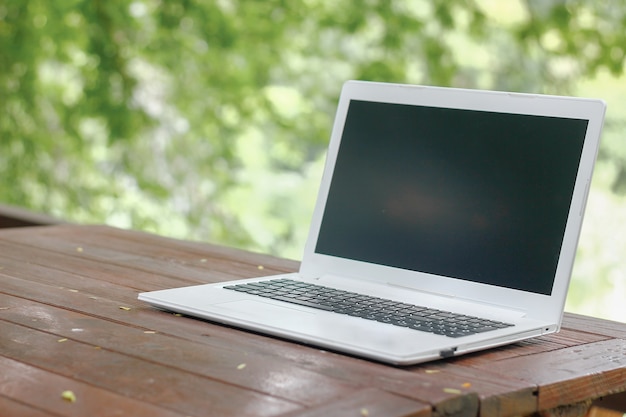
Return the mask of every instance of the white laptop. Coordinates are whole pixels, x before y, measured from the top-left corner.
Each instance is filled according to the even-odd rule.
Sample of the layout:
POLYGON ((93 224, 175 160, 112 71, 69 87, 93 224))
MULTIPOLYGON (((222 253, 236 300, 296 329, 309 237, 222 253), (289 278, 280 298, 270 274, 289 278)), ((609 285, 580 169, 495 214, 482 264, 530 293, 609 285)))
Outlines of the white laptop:
POLYGON ((463 354, 559 331, 606 106, 602 100, 353 81, 348 81, 342 89, 328 150, 327 159, 300 270, 296 273, 141 293, 139 299, 160 308, 387 363, 405 365, 463 354))

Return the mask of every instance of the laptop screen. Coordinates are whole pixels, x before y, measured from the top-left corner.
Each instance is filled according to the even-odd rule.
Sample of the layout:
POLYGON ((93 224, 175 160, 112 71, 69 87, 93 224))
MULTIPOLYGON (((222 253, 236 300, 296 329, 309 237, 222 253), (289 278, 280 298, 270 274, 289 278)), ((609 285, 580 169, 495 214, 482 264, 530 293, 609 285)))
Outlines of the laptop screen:
POLYGON ((588 120, 408 105, 352 100, 349 107, 315 250, 321 254, 455 278, 547 295, 551 293, 588 122, 588 120))

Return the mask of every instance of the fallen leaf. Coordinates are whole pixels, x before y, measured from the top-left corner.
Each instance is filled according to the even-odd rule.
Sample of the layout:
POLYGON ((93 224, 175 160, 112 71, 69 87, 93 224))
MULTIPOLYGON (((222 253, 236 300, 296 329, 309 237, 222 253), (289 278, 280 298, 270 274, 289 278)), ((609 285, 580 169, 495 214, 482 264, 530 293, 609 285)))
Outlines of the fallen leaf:
POLYGON ((130 307, 120 306, 119 305, 119 309, 127 311, 130 311, 131 309, 130 307))
POLYGON ((429 374, 433 374, 438 373, 441 371, 439 370, 425 370, 425 373, 429 374))
POLYGON ((173 315, 177 317, 181 317, 183 315, 179 313, 174 313, 173 315))
POLYGON ((78 293, 79 291, 75 289, 69 289, 67 290, 74 293, 78 293))
POLYGON ((78 252, 83 252, 83 248, 81 247, 77 247, 76 250, 78 252))
POLYGON ((239 370, 241 370, 245 368, 246 366, 246 364, 244 363, 242 363, 238 365, 237 368, 239 370))
POLYGON ((61 397, 65 400, 72 403, 76 402, 76 397, 72 390, 67 390, 62 392, 61 397))
POLYGON ((148 330, 143 332, 146 334, 156 334, 156 331, 152 331, 148 330))
POLYGON ((445 388, 444 387, 443 392, 450 394, 462 394, 462 392, 460 390, 452 388, 445 388))
POLYGON ((462 385, 463 388, 470 388, 472 384, 468 382, 464 383, 462 385))
POLYGON ((60 339, 56 342, 63 343, 61 342, 65 342, 69 339, 65 338, 61 338, 63 339, 60 339))
POLYGON ((258 265, 258 267, 256 267, 260 270, 263 270, 264 268, 264 266, 262 265, 258 265))

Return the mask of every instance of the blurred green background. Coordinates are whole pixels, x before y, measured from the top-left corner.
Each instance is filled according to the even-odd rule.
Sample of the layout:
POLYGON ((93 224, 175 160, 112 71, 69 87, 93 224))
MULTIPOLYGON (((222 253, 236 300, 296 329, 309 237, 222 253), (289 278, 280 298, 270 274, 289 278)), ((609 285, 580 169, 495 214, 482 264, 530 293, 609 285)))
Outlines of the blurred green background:
POLYGON ((626 2, 575 0, 260 0, 0 0, 0 201, 77 222, 102 223, 188 239, 201 240, 299 259, 304 245, 339 91, 344 80, 354 79, 596 97, 608 102, 607 119, 566 310, 626 321, 626 265, 626 84, 623 77, 626 47, 626 2))

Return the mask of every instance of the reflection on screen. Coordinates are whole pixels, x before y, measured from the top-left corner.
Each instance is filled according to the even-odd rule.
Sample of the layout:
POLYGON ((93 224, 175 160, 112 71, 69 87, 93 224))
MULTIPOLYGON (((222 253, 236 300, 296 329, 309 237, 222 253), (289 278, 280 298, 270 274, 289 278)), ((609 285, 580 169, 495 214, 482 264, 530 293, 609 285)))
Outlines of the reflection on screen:
POLYGON ((545 294, 551 292, 588 121, 584 120, 358 101, 351 101, 316 248, 318 253, 545 294))

